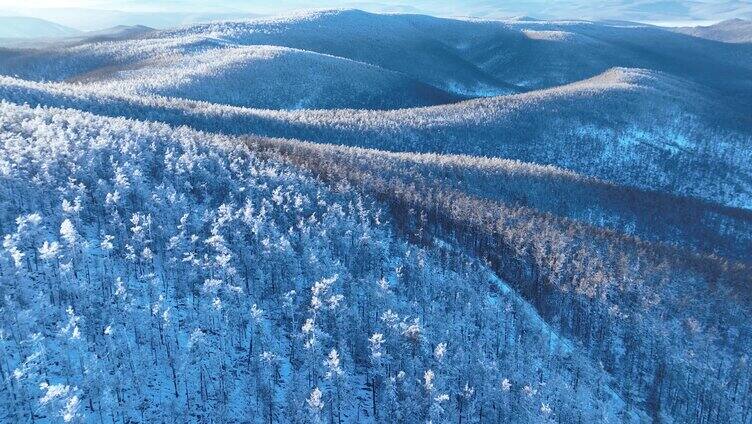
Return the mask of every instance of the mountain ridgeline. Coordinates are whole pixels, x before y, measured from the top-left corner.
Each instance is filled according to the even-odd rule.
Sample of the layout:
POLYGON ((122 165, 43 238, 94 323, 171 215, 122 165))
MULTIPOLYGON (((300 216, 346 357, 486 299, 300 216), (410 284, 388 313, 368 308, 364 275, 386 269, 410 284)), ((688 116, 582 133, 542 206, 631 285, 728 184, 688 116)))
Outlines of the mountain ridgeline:
POLYGON ((723 21, 713 25, 696 27, 685 27, 677 28, 676 31, 682 33, 702 38, 719 41, 733 43, 752 43, 752 21, 737 18, 723 21))
POLYGON ((437 423, 752 422, 752 256, 752 46, 742 41, 628 22, 451 19, 336 9, 243 21, 223 21, 164 30, 134 27, 0 50, 0 381, 0 422, 437 423))

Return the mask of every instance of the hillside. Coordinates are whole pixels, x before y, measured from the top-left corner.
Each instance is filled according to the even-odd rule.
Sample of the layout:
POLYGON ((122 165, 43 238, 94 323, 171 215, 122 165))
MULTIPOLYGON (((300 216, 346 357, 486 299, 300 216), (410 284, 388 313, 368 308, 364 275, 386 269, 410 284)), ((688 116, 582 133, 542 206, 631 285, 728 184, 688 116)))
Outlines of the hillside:
MULTIPOLYGON (((514 207, 524 207, 601 228, 631 235, 643 240, 721 256, 734 260, 749 262, 749 252, 752 247, 752 212, 743 209, 727 208, 690 198, 677 197, 658 192, 644 191, 609 183, 555 167, 502 159, 457 155, 394 153, 378 150, 306 144, 306 148, 322 150, 349 162, 351 167, 387 178, 397 178, 417 184, 432 185, 459 191, 478 198, 501 202, 514 207)), ((278 142, 283 145, 295 143, 278 142)))
POLYGON ((78 81, 94 84, 98 90, 167 96, 239 106, 272 109, 331 109, 335 108, 390 109, 449 103, 459 99, 455 96, 397 73, 362 63, 311 52, 272 46, 220 47, 195 54, 176 54, 133 69, 102 75, 96 72, 78 77, 78 81))
POLYGON ((35 80, 58 81, 77 78, 92 72, 107 75, 125 69, 144 66, 175 54, 198 53, 204 50, 220 47, 273 45, 304 50, 364 63, 403 74, 421 82, 443 90, 466 96, 511 93, 515 88, 495 80, 458 56, 454 51, 432 37, 413 28, 407 17, 396 17, 385 23, 380 16, 355 11, 304 14, 294 18, 206 24, 191 26, 180 30, 155 32, 146 37, 114 43, 86 43, 74 46, 46 46, 41 49, 16 49, 4 52, 0 59, 0 73, 35 80))
POLYGON ((6 411, 42 419, 71 417, 87 421, 101 413, 126 419, 136 412, 157 420, 170 408, 189 421, 219 414, 228 419, 260 409, 267 417, 335 415, 347 420, 357 415, 388 421, 412 414, 457 419, 496 409, 495 416, 536 423, 549 418, 642 421, 656 416, 684 418, 700 405, 696 397, 704 390, 713 390, 712 411, 729 418, 739 397, 714 389, 726 379, 741 388, 750 384, 743 368, 716 374, 705 366, 732 360, 748 336, 749 299, 739 284, 747 284, 750 273, 737 265, 643 243, 526 209, 486 202, 407 178, 403 180, 355 166, 344 153, 301 143, 253 138, 242 141, 158 124, 99 117, 71 110, 37 109, 3 103, 0 121, 3 141, 3 214, 5 287, 4 310, 20 311, 24 321, 3 320, 4 330, 24 343, 3 345, 6 366, 14 369, 17 386, 0 393, 6 411), (645 351, 665 352, 633 369, 625 367, 645 351), (650 390, 656 382, 641 375, 683 388, 675 393, 650 390), (632 303, 634 295, 661 300, 652 304, 632 303), (462 342, 473 327, 472 350, 462 342), (545 285, 533 284, 529 273, 545 280, 545 285), (642 261, 646 268, 632 269, 628 263, 642 261), (560 258, 555 262, 541 261, 549 253, 560 258), (70 358, 49 366, 49 357, 70 358), (18 197, 13 193, 59 193, 18 197), (607 350, 624 343, 630 351, 607 350), (682 357, 688 351, 702 353, 694 358, 682 357), (712 287, 705 281, 723 275, 712 287), (475 361, 495 366, 478 369, 475 361), (576 318, 588 310, 589 320, 576 318), (336 181, 333 191, 324 182, 336 181))
POLYGON ((70 38, 66 40, 69 43, 90 43, 122 40, 140 37, 142 37, 151 32, 155 31, 155 29, 142 25, 139 24, 135 25, 119 25, 95 31, 88 31, 78 38, 70 38))
MULTIPOLYGON (((752 6, 746 0, 633 0, 629 1, 619 0, 578 0, 554 2, 538 1, 531 1, 496 3, 485 0, 464 0, 461 5, 464 15, 491 18, 501 18, 526 15, 541 19, 553 20, 562 18, 598 20, 620 18, 626 20, 676 22, 698 20, 713 20, 743 17, 752 18, 752 6)), ((415 0, 409 4, 416 10, 443 15, 457 14, 457 4, 436 3, 429 0, 415 0)), ((396 1, 384 0, 375 4, 384 5, 394 5, 396 1)))
POLYGON ((273 111, 241 108, 165 98, 119 95, 75 85, 35 84, 7 78, 0 82, 0 97, 13 102, 77 108, 105 115, 119 114, 230 134, 253 134, 405 152, 461 154, 498 157, 558 166, 618 184, 704 199, 730 206, 749 208, 752 190, 747 145, 750 135, 749 119, 708 89, 668 75, 642 70, 616 69, 589 80, 552 89, 431 107, 390 111, 339 110, 323 111, 273 111))
POLYGON ((513 20, 509 21, 445 19, 418 15, 379 15, 356 10, 334 10, 304 13, 277 18, 261 18, 244 21, 199 24, 173 30, 158 31, 139 35, 137 40, 122 40, 116 43, 88 43, 73 47, 62 45, 12 52, 11 60, 0 60, 0 73, 36 80, 61 81, 93 72, 105 75, 136 66, 143 67, 171 56, 197 53, 219 47, 262 46, 270 45, 308 51, 363 63, 403 74, 417 81, 460 96, 483 97, 552 87, 592 77, 615 67, 643 68, 670 73, 688 80, 706 85, 727 94, 752 93, 752 46, 724 43, 692 37, 654 26, 620 22, 550 21, 513 20), (692 60, 699 55, 705 57, 703 61, 692 60))
POLYGON ((348 422, 357 415, 369 421, 392 421, 405 416, 458 417, 496 409, 495 416, 536 423, 554 413, 563 419, 609 417, 638 422, 642 413, 600 382, 611 380, 581 349, 554 333, 533 308, 483 264, 470 258, 447 264, 442 255, 464 255, 414 245, 400 237, 386 206, 352 192, 335 191, 308 175, 225 138, 166 126, 53 109, 35 109, 0 104, 3 182, 0 209, 4 231, 2 329, 21 343, 2 337, 3 369, 14 370, 13 385, 0 390, 2 420, 91 421, 101 414, 124 420, 201 420, 219 416, 229 421, 255 412, 270 420, 284 417, 304 421, 333 414, 348 422), (488 320, 474 338, 473 350, 463 343, 468 323, 488 320), (496 365, 478 369, 476 361, 496 365), (15 193, 40 193, 19 198, 15 193))
POLYGON ((739 80, 741 69, 752 71, 752 49, 745 46, 731 46, 689 37, 661 28, 635 24, 575 21, 566 22, 526 21, 456 20, 417 15, 378 15, 355 10, 335 10, 282 18, 198 25, 162 34, 168 38, 180 38, 207 34, 238 44, 273 44, 330 54, 372 64, 404 73, 441 88, 462 93, 493 94, 492 88, 514 87, 518 90, 540 89, 573 82, 599 74, 613 67, 636 67, 668 72, 727 91, 743 89, 748 93, 752 92, 752 81, 749 77, 739 80), (695 61, 690 58, 701 54, 706 61, 695 61))
POLYGON ((232 12, 227 13, 196 10, 164 11, 151 10, 147 11, 135 9, 127 10, 120 10, 112 5, 106 8, 84 7, 84 3, 79 3, 79 7, 73 7, 73 3, 57 2, 53 8, 51 4, 46 7, 38 7, 28 8, 21 6, 16 8, 40 18, 49 20, 88 32, 96 32, 115 27, 124 26, 137 26, 141 25, 161 29, 212 21, 240 19, 247 19, 259 16, 255 14, 232 12))
POLYGON ((741 19, 730 19, 713 25, 692 27, 683 27, 675 29, 678 32, 702 38, 730 43, 752 43, 752 21, 741 19))
MULTIPOLYGON (((350 111, 335 113, 275 113, 172 100, 106 96, 97 92, 87 93, 76 86, 27 84, 8 78, 0 83, 0 96, 18 102, 79 108, 100 113, 153 119, 231 134, 262 133, 277 135, 298 134, 326 143, 385 147, 406 153, 392 153, 376 150, 364 151, 361 166, 387 173, 396 172, 416 178, 436 179, 444 184, 478 196, 531 207, 595 225, 633 234, 643 239, 675 244, 744 260, 749 246, 749 216, 746 211, 722 207, 688 197, 679 197, 660 191, 646 191, 630 188, 636 181, 655 189, 657 183, 646 178, 638 179, 629 174, 621 176, 627 180, 621 185, 590 177, 588 173, 597 170, 593 159, 583 174, 534 164, 464 155, 416 154, 423 145, 428 152, 452 148, 442 144, 431 145, 410 131, 410 122, 426 109, 413 110, 411 120, 401 118, 399 112, 390 113, 401 120, 383 128, 383 135, 373 129, 374 138, 354 138, 356 134, 368 134, 365 129, 383 122, 376 116, 350 111), (405 147, 397 143, 405 139, 417 144, 405 147), (332 121, 341 114, 347 117, 345 121, 332 121), (341 134, 353 134, 352 139, 341 134)), ((689 187, 691 194, 715 181, 727 188, 729 203, 745 204, 741 189, 729 184, 728 176, 708 174, 699 168, 690 171, 685 169, 674 177, 678 188, 689 187), (696 184, 691 188, 689 175, 694 175, 696 184)), ((625 70, 578 87, 565 87, 559 95, 581 95, 583 87, 599 90, 608 88, 607 93, 612 95, 619 74, 626 79, 625 70), (597 85, 606 81, 611 85, 597 85)), ((672 155, 684 154, 679 160, 701 160, 693 157, 702 152, 724 159, 719 152, 707 148, 673 144, 674 137, 663 148, 672 155)), ((636 172, 637 163, 617 169, 613 158, 605 157, 601 166, 612 171, 636 172)), ((549 130, 539 142, 551 149, 551 141, 567 121, 553 122, 558 128, 549 130)), ((476 118, 467 104, 466 111, 442 115, 441 111, 433 111, 436 119, 453 116, 469 120, 476 118)), ((727 148, 740 154, 724 156, 743 166, 742 147, 732 145, 727 148)), ((640 79, 636 73, 631 80, 623 79, 623 90, 640 90, 639 85, 630 86, 627 82, 640 83, 640 79)), ((484 110, 489 121, 503 125, 503 115, 484 110)), ((667 166, 661 169, 663 185, 675 170, 667 166)), ((593 133, 600 137, 595 141, 610 142, 610 133, 593 133)), ((654 154, 660 145, 650 143, 644 155, 654 154)), ((655 142, 646 132, 640 135, 641 143, 655 142)), ((517 119, 509 119, 509 127, 523 125, 517 119)), ((719 199, 699 191, 699 198, 719 199)), ((569 107, 568 114, 581 114, 581 110, 569 107)), ((484 136, 480 130, 476 136, 491 140, 495 135, 484 136)), ((650 82, 651 75, 644 74, 642 83, 650 82)), ((708 105, 708 109, 720 110, 721 105, 708 105)), ((621 148, 634 150, 634 144, 627 144, 621 148)), ((439 136, 446 140, 448 133, 445 129, 439 136)), ((538 93, 542 100, 553 94, 538 93)), ((633 129, 624 138, 639 133, 633 129)), ((658 167, 662 158, 652 158, 658 167)), ((570 157, 560 152, 559 159, 570 157)), ((588 97, 589 105, 593 105, 593 97, 588 97)), ((492 146, 486 145, 486 157, 492 146)), ((714 130, 709 126, 702 134, 714 130)), ((547 113, 551 107, 540 107, 547 113)), ((467 142, 459 148, 472 146, 467 142)), ((472 103, 487 104, 488 100, 472 103)), ((522 109, 521 115, 531 111, 522 109)))
MULTIPOLYGON (((465 249, 480 257, 539 311, 544 319, 579 343, 609 371, 628 405, 645 403, 650 415, 640 420, 654 422, 691 420, 690 415, 711 413, 703 409, 704 400, 695 397, 699 387, 725 386, 724 380, 712 382, 706 378, 718 369, 710 364, 726 356, 736 359, 740 346, 736 335, 749 334, 746 323, 750 275, 747 266, 710 256, 694 255, 684 250, 655 245, 523 207, 479 199, 446 188, 441 184, 412 179, 410 175, 384 173, 384 169, 371 172, 340 150, 325 146, 262 139, 248 141, 251 146, 283 156, 291 163, 314 171, 327 181, 339 184, 346 181, 390 204, 397 223, 408 231, 413 238, 431 246, 445 246, 448 237, 453 248, 465 249), (698 328, 712 328, 712 348, 701 336, 698 328), (663 390, 665 384, 676 384, 679 397, 663 390), (640 357, 640 372, 630 366, 635 355, 640 357), (682 326, 698 336, 684 337, 682 326), (652 352, 650 360, 637 352, 652 352), (695 327, 696 316, 706 323, 695 327), (732 310, 720 310, 719 304, 732 310)), ((709 408, 719 412, 734 409, 718 405, 736 401, 731 393, 718 388, 709 408)), ((733 379, 746 379, 738 373, 733 379)))
POLYGON ((748 97, 752 91, 752 81, 747 76, 752 66, 752 47, 741 45, 732 45, 691 37, 673 32, 669 29, 626 22, 548 21, 507 21, 510 27, 522 33, 514 41, 490 39, 468 51, 468 59, 496 78, 531 89, 543 88, 569 83, 596 75, 614 67, 644 68, 667 73, 712 87, 726 93, 738 93, 741 89, 748 97), (705 57, 704 61, 693 60, 697 55, 705 57))
MULTIPOLYGON (((464 59, 453 45, 446 42, 448 36, 456 35, 464 39, 478 30, 474 24, 469 22, 408 15, 379 15, 356 10, 330 10, 275 18, 259 19, 246 22, 222 22, 199 25, 162 33, 161 37, 165 39, 180 39, 188 37, 207 36, 221 39, 238 45, 276 45, 327 54, 370 64, 405 74, 423 82, 454 93, 471 96, 510 93, 514 88, 480 70, 475 64, 464 59)), ((505 36, 514 33, 501 25, 495 25, 494 32, 505 36)))

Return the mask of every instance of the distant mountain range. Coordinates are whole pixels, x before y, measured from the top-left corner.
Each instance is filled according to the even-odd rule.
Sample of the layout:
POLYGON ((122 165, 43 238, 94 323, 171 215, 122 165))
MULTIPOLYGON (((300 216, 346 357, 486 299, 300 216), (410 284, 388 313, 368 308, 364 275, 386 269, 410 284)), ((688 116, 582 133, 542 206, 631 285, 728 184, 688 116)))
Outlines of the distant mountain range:
POLYGON ((211 49, 199 54, 175 54, 156 61, 143 63, 116 73, 95 71, 79 76, 75 80, 94 84, 106 89, 206 101, 239 106, 274 109, 330 109, 335 108, 390 109, 441 104, 460 100, 461 97, 419 81, 406 75, 361 62, 309 51, 273 46, 244 46, 211 49))
MULTIPOLYGON (((234 19, 246 19, 260 16, 258 14, 242 12, 207 12, 186 10, 187 8, 174 12, 139 12, 116 10, 108 10, 84 8, 40 8, 26 9, 18 6, 13 12, 19 16, 32 16, 53 22, 82 31, 96 31, 118 26, 132 26, 141 25, 161 29, 204 22, 234 19)), ((4 14, 10 14, 7 10, 4 14)))
POLYGON ((30 17, 12 17, 0 16, 0 39, 17 39, 40 38, 59 38, 80 35, 82 31, 42 19, 30 17))
POLYGON ((531 16, 542 19, 626 20, 648 22, 669 22, 716 21, 739 18, 752 20, 752 5, 746 0, 590 0, 560 1, 532 0, 517 1, 463 0, 448 2, 439 2, 431 0, 415 0, 408 3, 397 0, 360 1, 356 0, 327 0, 313 4, 305 0, 288 0, 272 3, 255 0, 245 1, 221 0, 207 8, 206 2, 185 1, 166 5, 160 12, 148 13, 137 11, 154 9, 155 4, 142 0, 133 0, 126 2, 111 2, 108 9, 115 9, 127 7, 130 11, 61 7, 42 9, 29 9, 20 4, 13 9, 21 15, 33 16, 83 30, 94 30, 119 25, 132 25, 141 24, 158 28, 195 23, 210 20, 246 19, 253 16, 288 13, 297 9, 324 8, 355 8, 381 13, 397 13, 426 14, 449 17, 468 17, 506 19, 516 16, 531 16))
POLYGON ((99 30, 122 25, 126 26, 143 25, 160 29, 211 21, 248 19, 261 16, 269 16, 313 7, 322 8, 355 8, 379 13, 424 14, 449 17, 470 17, 486 19, 511 19, 515 17, 528 16, 545 20, 577 19, 594 20, 615 20, 645 22, 664 22, 672 26, 685 22, 688 27, 694 22, 700 23, 737 19, 752 19, 752 4, 743 0, 599 0, 557 1, 531 0, 508 2, 481 0, 462 0, 455 2, 439 2, 428 0, 416 0, 409 3, 393 0, 367 1, 331 0, 320 2, 312 6, 310 2, 290 0, 271 4, 257 1, 235 2, 218 2, 213 9, 184 2, 177 8, 148 12, 143 10, 155 9, 149 2, 130 1, 128 10, 118 10, 118 3, 112 3, 109 9, 61 7, 27 8, 21 3, 2 14, 35 17, 82 31, 99 30))
POLYGON ((725 0, 721 1, 709 0, 594 0, 557 2, 538 0, 531 0, 519 2, 506 2, 500 5, 494 2, 486 2, 480 0, 469 3, 476 6, 473 13, 479 16, 484 10, 487 16, 497 15, 494 9, 501 10, 506 13, 526 14, 545 19, 575 18, 586 19, 617 19, 637 21, 674 21, 713 20, 739 18, 752 18, 752 4, 744 0, 725 0))
POLYGON ((731 19, 710 26, 682 27, 676 28, 675 31, 694 36, 719 41, 734 43, 752 43, 752 21, 741 19, 731 19))
POLYGON ((386 0, 375 2, 347 2, 341 7, 355 7, 369 10, 408 13, 426 13, 448 16, 470 16, 484 18, 506 18, 526 15, 548 20, 565 19, 585 19, 592 20, 615 19, 637 21, 690 21, 717 20, 739 18, 752 18, 752 6, 748 1, 742 0, 594 0, 559 1, 534 0, 514 1, 463 0, 455 2, 438 2, 427 0, 410 1, 409 9, 401 2, 386 0))

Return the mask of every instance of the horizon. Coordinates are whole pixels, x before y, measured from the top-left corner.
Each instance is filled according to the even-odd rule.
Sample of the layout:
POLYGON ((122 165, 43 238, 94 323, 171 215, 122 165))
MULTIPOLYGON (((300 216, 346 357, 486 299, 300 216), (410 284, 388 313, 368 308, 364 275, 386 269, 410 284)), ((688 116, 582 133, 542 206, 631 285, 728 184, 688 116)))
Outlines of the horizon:
POLYGON ((101 1, 97 0, 34 1, 30 6, 18 7, 16 1, 0 0, 0 17, 24 17, 40 19, 83 32, 101 30, 118 26, 143 25, 160 29, 209 21, 285 15, 296 12, 335 9, 356 9, 374 13, 396 13, 417 14, 453 18, 467 18, 506 19, 523 16, 546 20, 623 20, 668 27, 681 26, 704 26, 735 18, 752 19, 752 5, 744 1, 726 2, 724 7, 715 1, 691 2, 680 0, 658 4, 644 1, 619 2, 606 0, 596 1, 569 1, 552 3, 534 0, 520 2, 467 0, 451 4, 439 1, 419 0, 407 3, 398 0, 364 1, 330 0, 319 2, 300 0, 289 0, 272 3, 258 0, 249 1, 227 0, 212 2, 200 0, 175 0, 155 2, 136 0, 101 1))

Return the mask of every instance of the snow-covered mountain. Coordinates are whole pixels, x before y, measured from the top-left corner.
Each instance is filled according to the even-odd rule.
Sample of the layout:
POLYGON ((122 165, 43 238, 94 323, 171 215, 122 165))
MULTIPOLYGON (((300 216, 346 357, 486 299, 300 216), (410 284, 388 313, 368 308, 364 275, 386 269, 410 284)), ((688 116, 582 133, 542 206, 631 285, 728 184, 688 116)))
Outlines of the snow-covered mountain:
POLYGON ((698 37, 719 41, 734 43, 752 43, 752 21, 741 19, 731 19, 707 26, 686 27, 676 28, 675 31, 698 37))
POLYGON ((153 98, 128 94, 116 94, 110 89, 67 84, 42 84, 7 78, 0 80, 0 97, 14 102, 63 107, 74 107, 104 115, 124 115, 139 119, 149 119, 229 134, 253 134, 405 152, 442 153, 499 157, 559 166, 590 176, 624 185, 705 199, 725 205, 748 208, 752 199, 748 150, 744 149, 752 136, 752 124, 748 115, 738 112, 742 108, 717 95, 714 91, 669 75, 644 70, 614 69, 594 78, 564 86, 516 95, 487 98, 431 107, 388 111, 349 110, 279 111, 242 108, 167 98, 153 98))
MULTIPOLYGON (((474 16, 489 18, 503 18, 511 16, 533 16, 543 19, 559 19, 563 17, 573 19, 625 19, 639 21, 683 22, 697 20, 714 20, 744 17, 752 19, 752 6, 747 0, 576 0, 562 1, 528 0, 509 2, 503 2, 483 0, 462 0, 454 2, 437 2, 429 0, 415 0, 410 2, 410 6, 414 10, 432 14, 474 16)), ((354 2, 375 8, 397 7, 404 4, 396 0, 381 0, 374 2, 354 2)))
MULTIPOLYGON (((751 69, 752 55, 748 49, 690 38, 662 28, 622 22, 554 21, 495 21, 442 19, 418 15, 378 15, 355 10, 337 10, 302 14, 298 16, 240 22, 198 25, 164 33, 164 38, 181 38, 207 35, 237 44, 274 44, 340 56, 405 73, 441 88, 479 95, 512 88, 524 90, 543 88, 573 82, 594 76, 614 67, 636 67, 671 72, 680 76, 719 86, 739 89, 738 85, 720 79, 720 75, 739 75, 738 68, 751 69), (707 57, 705 61, 691 60, 695 54, 707 57)), ((749 90, 749 78, 745 88, 749 90)))
POLYGON ((456 96, 398 73, 355 61, 312 52, 274 46, 243 46, 211 49, 197 54, 176 54, 138 67, 106 75, 95 72, 78 78, 82 81, 91 82, 100 90, 166 96, 248 107, 275 109, 327 109, 338 108, 387 109, 442 104, 458 100, 456 96))
POLYGON ((354 10, 332 10, 281 17, 194 25, 174 30, 160 31, 115 43, 88 43, 84 45, 55 47, 8 52, 14 60, 3 63, 2 73, 37 80, 67 80, 92 71, 107 75, 122 69, 162 62, 165 56, 193 54, 222 47, 279 46, 348 59, 399 73, 442 90, 465 96, 489 96, 551 87, 592 77, 615 67, 644 68, 666 72, 731 93, 750 93, 752 84, 744 71, 752 71, 752 52, 744 46, 724 44, 687 36, 662 28, 624 22, 548 21, 524 20, 494 21, 444 19, 418 15, 380 15, 354 10), (698 55, 704 56, 704 61, 692 60, 698 55))
POLYGON ((0 406, 0 422, 196 422, 387 423, 752 422, 752 347, 752 149, 752 52, 747 44, 707 40, 648 25, 619 22, 445 19, 418 15, 378 15, 352 9, 154 30, 140 26, 0 50, 0 406))
POLYGON ((0 16, 0 39, 16 39, 39 38, 56 38, 77 35, 81 33, 81 31, 38 18, 19 16, 0 16))
POLYGON ((594 383, 609 378, 570 342, 554 334, 534 310, 483 264, 470 258, 455 266, 442 263, 441 253, 404 241, 373 199, 332 190, 306 173, 258 156, 254 151, 229 139, 161 125, 99 117, 68 110, 34 109, 6 104, 2 106, 3 158, 3 197, 10 200, 15 192, 37 192, 18 203, 3 203, 2 215, 19 217, 4 223, 4 265, 13 270, 5 279, 4 315, 31 307, 43 309, 44 314, 20 314, 3 340, 4 367, 12 368, 14 385, 2 390, 3 420, 43 419, 88 422, 100 414, 127 420, 172 416, 186 421, 254 415, 304 420, 331 413, 348 422, 357 415, 388 422, 430 407, 432 416, 441 417, 457 400, 443 398, 455 386, 470 396, 475 390, 496 391, 498 414, 535 421, 554 412, 540 406, 558 403, 557 416, 614 417, 623 414, 637 422, 642 412, 629 409, 613 390, 594 383), (460 345, 462 326, 456 335, 439 326, 454 300, 466 305, 454 311, 464 321, 470 315, 498 320, 488 328, 508 329, 487 334, 488 352, 460 345), (454 362, 465 354, 494 365, 496 370, 457 369, 454 362), (558 363, 568 376, 555 372, 556 383, 537 380, 548 374, 540 365, 558 363), (543 352, 539 358, 518 359, 527 351, 543 352), (304 382, 306 373, 319 382, 311 389, 304 382), (44 160, 33 165, 22 159, 29 154, 44 160), (464 381, 471 371, 487 382, 476 379, 464 381), (7 338, 25 335, 18 346, 7 338), (576 391, 579 401, 570 401, 568 390, 576 391), (295 407, 309 399, 310 411, 295 407), (503 347, 505 360, 492 352, 503 347), (499 319, 511 312, 519 319, 499 319), (514 399, 502 399, 514 389, 514 399))
POLYGON ((671 196, 660 192, 639 190, 589 177, 561 168, 496 158, 481 158, 465 155, 394 153, 381 150, 319 145, 318 149, 326 149, 329 155, 348 158, 352 167, 384 176, 435 185, 519 207, 525 207, 586 223, 595 227, 627 233, 646 241, 659 242, 701 252, 719 254, 726 257, 745 260, 752 245, 752 213, 743 209, 723 207, 691 198, 671 196))
POLYGON ((88 32, 96 32, 119 26, 136 26, 141 25, 162 29, 205 22, 239 19, 247 19, 261 15, 252 13, 240 12, 212 12, 200 7, 196 9, 183 4, 181 10, 165 11, 155 11, 153 2, 148 2, 148 11, 140 11, 131 7, 126 10, 119 9, 114 2, 107 3, 107 8, 81 7, 72 7, 71 2, 55 2, 44 7, 34 7, 36 2, 28 4, 17 2, 11 10, 24 16, 32 16, 48 20, 69 27, 88 32))

